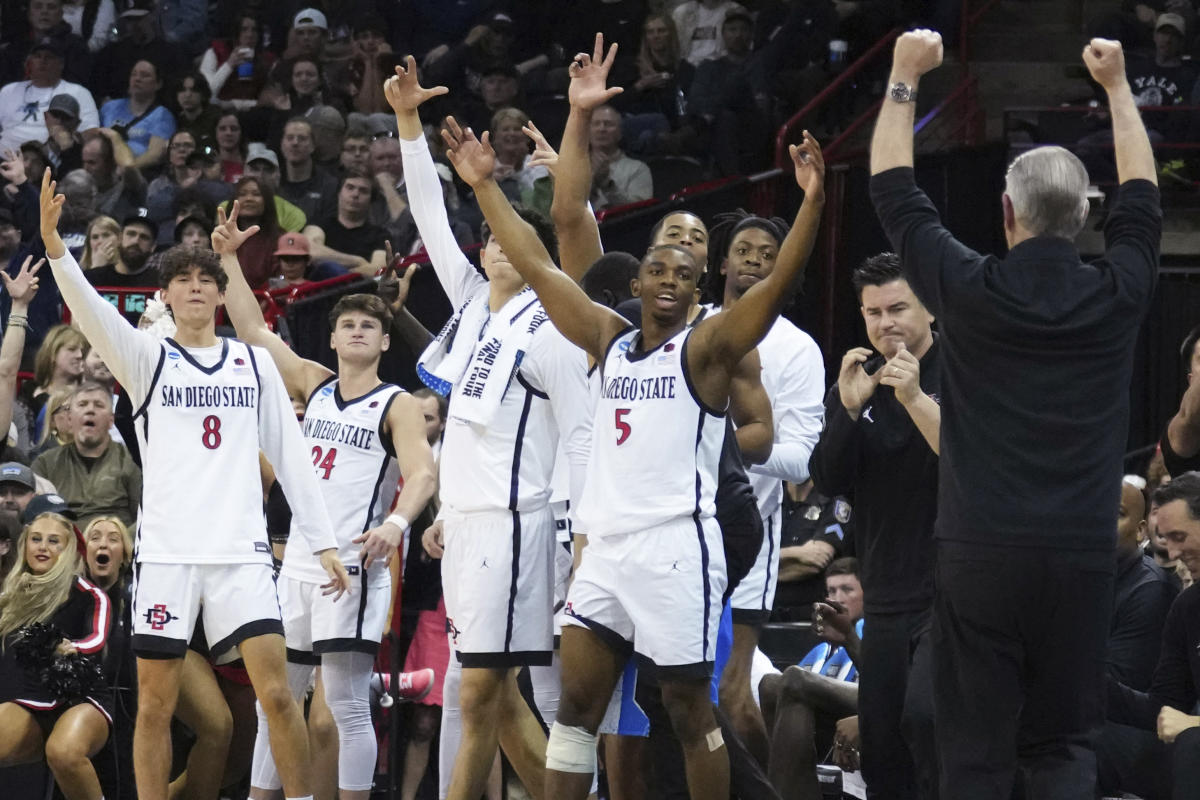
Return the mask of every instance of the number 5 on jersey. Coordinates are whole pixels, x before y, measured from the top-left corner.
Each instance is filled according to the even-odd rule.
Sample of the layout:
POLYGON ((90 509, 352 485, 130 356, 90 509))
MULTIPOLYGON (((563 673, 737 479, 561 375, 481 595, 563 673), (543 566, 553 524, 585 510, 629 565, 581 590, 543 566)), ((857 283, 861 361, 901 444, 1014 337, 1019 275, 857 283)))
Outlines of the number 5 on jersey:
POLYGON ((632 430, 630 423, 625 419, 632 409, 626 408, 619 408, 615 410, 615 424, 617 432, 617 439, 616 443, 618 446, 624 443, 630 437, 632 430))

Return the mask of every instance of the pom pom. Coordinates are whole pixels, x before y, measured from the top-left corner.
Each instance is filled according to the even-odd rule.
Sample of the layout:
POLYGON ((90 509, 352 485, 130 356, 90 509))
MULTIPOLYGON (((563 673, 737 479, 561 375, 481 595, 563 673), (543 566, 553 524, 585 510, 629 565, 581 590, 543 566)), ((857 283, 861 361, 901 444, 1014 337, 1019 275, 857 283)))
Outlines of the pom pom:
POLYGON ((176 332, 176 325, 167 305, 163 302, 161 291, 157 291, 154 296, 146 301, 146 305, 138 325, 139 329, 145 330, 160 339, 164 339, 173 336, 176 332))
POLYGON ((62 701, 78 700, 105 689, 105 678, 101 664, 90 656, 78 653, 72 653, 56 659, 52 665, 42 673, 43 684, 56 698, 62 701))
POLYGON ((34 673, 40 673, 50 667, 57 658, 56 649, 65 637, 55 626, 42 623, 33 623, 20 629, 12 645, 17 663, 23 668, 34 673))

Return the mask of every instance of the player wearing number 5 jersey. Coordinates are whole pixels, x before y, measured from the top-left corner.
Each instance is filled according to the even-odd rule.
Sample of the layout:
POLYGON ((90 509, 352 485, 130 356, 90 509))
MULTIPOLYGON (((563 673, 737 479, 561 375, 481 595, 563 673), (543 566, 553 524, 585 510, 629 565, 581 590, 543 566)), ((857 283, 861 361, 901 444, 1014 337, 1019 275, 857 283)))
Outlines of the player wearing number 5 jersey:
MULTIPOLYGON (((768 332, 798 282, 814 242, 823 205, 823 164, 817 143, 805 131, 803 143, 792 147, 796 178, 805 195, 794 226, 781 245, 777 267, 727 311, 705 319, 689 331, 686 323, 701 271, 690 252, 676 245, 653 246, 642 260, 632 289, 642 300, 641 330, 634 332, 621 316, 591 301, 571 278, 557 269, 531 227, 518 217, 493 178, 494 155, 486 133, 482 142, 450 120, 442 135, 452 164, 472 189, 493 233, 514 267, 532 286, 558 329, 601 364, 601 392, 594 417, 591 459, 577 521, 590 539, 569 594, 562 644, 562 697, 547 746, 545 795, 559 800, 581 800, 588 795, 595 764, 596 733, 625 660, 633 650, 655 663, 669 716, 683 747, 692 800, 725 800, 729 795, 729 761, 707 697, 726 575, 719 530, 713 517, 715 480, 732 377, 738 363, 768 332)), ((581 54, 572 70, 589 58, 581 54)))
POLYGON ((213 253, 197 248, 175 247, 164 259, 161 271, 162 294, 177 323, 176 337, 165 342, 135 329, 90 286, 56 230, 64 201, 46 170, 40 191, 41 233, 57 283, 77 323, 134 401, 145 475, 135 563, 134 648, 138 658, 139 703, 134 738, 134 763, 140 800, 166 800, 170 760, 170 722, 177 701, 184 654, 201 606, 212 652, 237 646, 266 715, 288 798, 309 797, 309 757, 304 720, 286 685, 283 630, 263 519, 258 464, 260 447, 270 461, 293 504, 300 541, 318 556, 328 580, 323 591, 340 596, 350 581, 337 556, 337 544, 280 375, 265 351, 215 336, 215 313, 224 299, 225 278, 213 253))
MULTIPOLYGON (((236 201, 227 220, 223 212, 211 239, 230 283, 225 306, 240 337, 269 351, 291 396, 307 398, 303 429, 317 479, 338 540, 338 555, 353 580, 347 598, 336 605, 320 594, 320 565, 301 547, 287 547, 279 580, 288 654, 288 682, 297 698, 307 689, 315 663, 321 665, 325 696, 339 733, 338 783, 342 800, 367 800, 372 784, 378 750, 370 718, 369 693, 373 664, 391 599, 391 580, 387 565, 413 519, 425 507, 436 487, 433 456, 425 435, 423 414, 417 401, 406 392, 378 378, 380 354, 389 346, 390 311, 378 296, 359 294, 342 297, 330 312, 331 346, 339 358, 337 375, 319 363, 302 359, 269 329, 236 257, 239 246, 258 229, 237 230, 238 205, 236 201), (397 465, 405 482, 396 499, 397 465), (385 520, 394 498, 397 508, 385 520)), ((251 797, 269 798, 280 786, 267 738, 258 736, 251 778, 251 797)))

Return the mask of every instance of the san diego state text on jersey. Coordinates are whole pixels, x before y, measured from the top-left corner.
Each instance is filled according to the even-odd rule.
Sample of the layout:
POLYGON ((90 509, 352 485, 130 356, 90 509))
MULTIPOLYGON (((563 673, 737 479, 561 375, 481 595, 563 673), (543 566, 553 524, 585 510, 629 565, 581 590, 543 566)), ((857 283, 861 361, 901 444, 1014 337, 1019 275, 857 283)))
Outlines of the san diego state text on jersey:
POLYGON ((340 422, 335 420, 306 417, 304 425, 304 434, 306 438, 344 444, 365 449, 370 449, 374 441, 376 430, 340 422))
POLYGON ((161 390, 161 405, 165 407, 223 407, 254 408, 257 404, 257 386, 182 386, 162 385, 161 390))

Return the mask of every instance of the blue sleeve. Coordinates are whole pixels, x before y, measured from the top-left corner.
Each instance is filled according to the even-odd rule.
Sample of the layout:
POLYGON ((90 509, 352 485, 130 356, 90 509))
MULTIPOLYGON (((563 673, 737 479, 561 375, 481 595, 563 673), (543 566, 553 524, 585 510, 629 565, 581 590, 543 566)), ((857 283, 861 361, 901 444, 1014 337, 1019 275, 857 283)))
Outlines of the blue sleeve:
POLYGON ((168 141, 176 130, 176 122, 172 114, 163 106, 159 106, 138 126, 146 129, 151 136, 156 136, 168 141))

